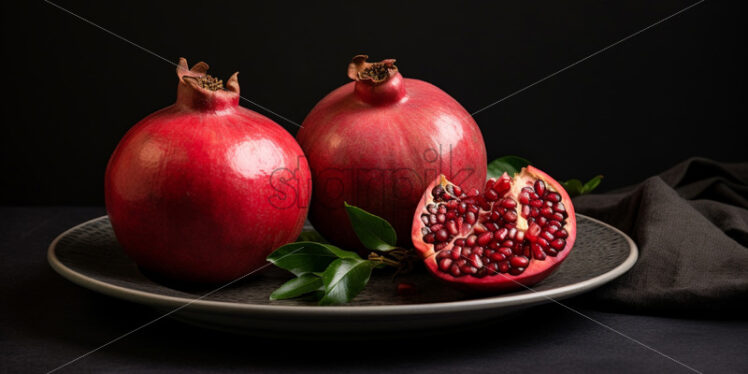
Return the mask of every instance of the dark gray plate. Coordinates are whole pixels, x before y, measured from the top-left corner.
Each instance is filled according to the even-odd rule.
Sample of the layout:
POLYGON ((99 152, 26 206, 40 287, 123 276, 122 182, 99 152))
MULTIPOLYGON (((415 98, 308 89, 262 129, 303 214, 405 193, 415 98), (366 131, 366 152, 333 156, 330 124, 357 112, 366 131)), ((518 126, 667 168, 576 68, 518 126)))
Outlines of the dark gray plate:
POLYGON ((424 271, 399 277, 395 282, 389 274, 374 274, 366 289, 351 303, 344 306, 321 307, 305 301, 269 301, 268 295, 290 277, 285 271, 272 267, 208 295, 213 289, 189 289, 167 286, 144 275, 120 248, 107 217, 102 217, 80 224, 59 235, 49 246, 48 259, 52 267, 65 278, 79 285, 104 294, 155 307, 180 320, 212 328, 256 334, 283 334, 299 336, 310 336, 317 333, 346 334, 353 332, 398 332, 438 328, 442 329, 493 318, 513 311, 579 294, 609 282, 624 273, 634 265, 639 254, 635 243, 620 231, 600 221, 578 214, 577 240, 569 256, 555 273, 530 289, 488 297, 477 297, 461 293, 444 286, 424 271), (397 282, 411 282, 417 287, 414 294, 401 296, 396 292, 397 282))

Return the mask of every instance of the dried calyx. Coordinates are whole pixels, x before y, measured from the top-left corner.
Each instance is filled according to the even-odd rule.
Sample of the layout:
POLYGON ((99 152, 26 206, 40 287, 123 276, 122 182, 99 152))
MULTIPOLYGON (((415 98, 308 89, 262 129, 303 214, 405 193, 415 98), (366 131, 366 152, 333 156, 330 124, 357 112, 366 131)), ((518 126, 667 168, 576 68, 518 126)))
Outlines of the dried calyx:
POLYGON ((352 80, 359 81, 370 81, 376 84, 384 82, 398 71, 397 67, 394 65, 395 59, 388 59, 378 62, 373 63, 367 62, 368 56, 366 55, 356 55, 349 65, 348 71, 348 75, 352 80))
POLYGON ((198 77, 191 77, 187 76, 184 78, 194 79, 199 87, 213 91, 221 90, 224 88, 222 80, 206 74, 202 76, 198 77))

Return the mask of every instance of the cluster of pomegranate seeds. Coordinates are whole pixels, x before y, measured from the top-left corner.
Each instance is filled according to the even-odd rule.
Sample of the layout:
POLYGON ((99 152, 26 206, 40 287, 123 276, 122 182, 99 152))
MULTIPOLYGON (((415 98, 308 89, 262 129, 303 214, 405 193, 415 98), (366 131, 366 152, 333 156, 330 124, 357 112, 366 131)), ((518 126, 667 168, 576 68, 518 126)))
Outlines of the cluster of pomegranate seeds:
POLYGON ((455 277, 468 276, 481 277, 504 273, 515 275, 522 274, 532 261, 543 261, 549 256, 554 257, 566 247, 568 234, 565 227, 568 215, 560 194, 552 189, 541 179, 530 180, 524 179, 513 180, 506 174, 500 178, 487 180, 486 190, 482 194, 476 189, 466 192, 454 184, 438 185, 432 189, 433 202, 426 205, 420 217, 424 226, 420 229, 424 243, 433 244, 439 271, 448 273, 455 277), (527 184, 518 191, 511 186, 519 182, 527 184))

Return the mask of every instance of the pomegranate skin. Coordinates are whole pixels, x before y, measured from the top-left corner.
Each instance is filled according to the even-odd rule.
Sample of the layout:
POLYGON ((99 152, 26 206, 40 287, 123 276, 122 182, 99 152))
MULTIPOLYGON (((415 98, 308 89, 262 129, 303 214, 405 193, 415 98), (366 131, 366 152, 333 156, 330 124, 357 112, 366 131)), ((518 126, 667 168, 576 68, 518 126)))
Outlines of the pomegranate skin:
POLYGON ((179 281, 205 283, 227 282, 247 274, 265 264, 265 259, 274 249, 295 239, 301 231, 307 213, 310 196, 310 172, 304 155, 292 136, 272 120, 238 105, 239 94, 236 73, 227 83, 227 90, 212 91, 195 85, 193 77, 203 76, 208 65, 199 63, 189 71, 183 58, 177 71, 180 78, 177 103, 140 120, 122 139, 109 160, 105 178, 105 197, 107 211, 116 236, 126 253, 142 268, 163 277, 179 281))
POLYGON ((348 221, 343 205, 344 201, 380 216, 389 221, 398 233, 398 245, 409 246, 413 212, 419 202, 422 192, 437 175, 444 174, 468 188, 482 188, 486 178, 486 150, 480 129, 467 111, 455 100, 436 86, 420 80, 403 78, 390 59, 374 64, 365 62, 367 56, 356 56, 349 67, 349 75, 354 81, 337 88, 320 101, 307 116, 297 137, 312 169, 314 192, 310 209, 310 221, 330 241, 349 248, 362 248, 348 221), (386 76, 370 79, 360 73, 371 67, 388 69, 386 76))

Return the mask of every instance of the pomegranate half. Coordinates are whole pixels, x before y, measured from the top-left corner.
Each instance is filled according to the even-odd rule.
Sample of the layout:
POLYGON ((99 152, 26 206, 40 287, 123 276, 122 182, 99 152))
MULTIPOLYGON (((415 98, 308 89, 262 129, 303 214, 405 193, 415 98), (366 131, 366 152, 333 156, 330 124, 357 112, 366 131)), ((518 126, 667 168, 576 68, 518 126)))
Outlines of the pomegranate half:
POLYGON ((512 177, 506 174, 497 179, 489 179, 483 192, 473 188, 466 189, 452 183, 443 176, 438 177, 426 190, 416 210, 413 220, 411 237, 414 245, 423 258, 428 269, 440 279, 465 289, 481 291, 493 291, 515 289, 534 284, 549 276, 568 255, 574 243, 576 235, 576 222, 573 205, 568 195, 561 185, 548 175, 532 166, 528 166, 512 177))
POLYGON ((108 163, 105 180, 106 208, 117 238, 128 255, 142 268, 163 277, 181 281, 210 283, 223 282, 245 275, 264 264, 266 256, 279 246, 294 240, 302 230, 310 197, 310 171, 301 149, 289 133, 273 121, 239 105, 239 86, 236 72, 226 83, 207 75, 208 65, 201 61, 190 70, 185 59, 181 59, 177 71, 179 79, 176 103, 145 118, 128 131, 115 150, 108 163))
POLYGON ((408 246, 413 211, 417 205, 423 190, 437 175, 442 174, 467 187, 482 187, 486 177, 486 150, 480 130, 468 112, 455 100, 443 91, 431 84, 420 80, 403 78, 392 59, 374 63, 367 62, 367 55, 355 56, 348 68, 348 75, 353 81, 333 91, 320 101, 307 116, 297 138, 307 157, 312 170, 314 191, 310 211, 310 221, 328 240, 348 248, 359 248, 360 244, 348 221, 344 208, 344 201, 384 218, 392 224, 398 235, 400 245, 408 246))

